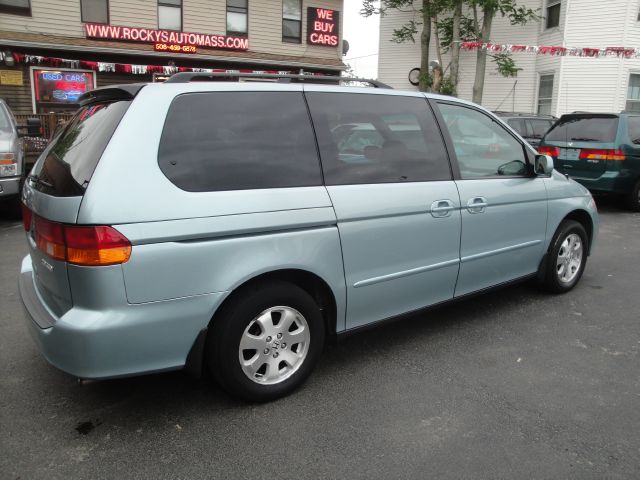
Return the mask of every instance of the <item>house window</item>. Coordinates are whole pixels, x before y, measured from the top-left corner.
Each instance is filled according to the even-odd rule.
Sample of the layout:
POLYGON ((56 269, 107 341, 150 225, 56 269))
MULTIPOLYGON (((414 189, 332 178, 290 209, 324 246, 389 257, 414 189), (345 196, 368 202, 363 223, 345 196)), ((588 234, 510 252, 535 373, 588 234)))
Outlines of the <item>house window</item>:
POLYGON ((81 22, 109 24, 109 5, 108 0, 81 0, 81 22))
POLYGON ((182 0, 158 0, 158 28, 161 29, 182 31, 182 0))
POLYGON ((30 0, 0 0, 0 13, 6 13, 10 14, 19 15, 31 16, 31 11, 30 0))
POLYGON ((627 94, 626 110, 633 112, 640 112, 640 74, 631 74, 630 76, 627 94))
POLYGON ((301 43, 302 10, 302 0, 283 0, 282 40, 286 42, 301 43))
POLYGON ((548 0, 546 10, 546 29, 554 28, 559 26, 560 20, 561 0, 548 0))
POLYGON ((227 0, 227 34, 246 35, 248 30, 248 0, 227 0))
POLYGON ((553 91, 554 75, 541 75, 540 78, 538 98, 538 114, 551 115, 551 110, 553 91))

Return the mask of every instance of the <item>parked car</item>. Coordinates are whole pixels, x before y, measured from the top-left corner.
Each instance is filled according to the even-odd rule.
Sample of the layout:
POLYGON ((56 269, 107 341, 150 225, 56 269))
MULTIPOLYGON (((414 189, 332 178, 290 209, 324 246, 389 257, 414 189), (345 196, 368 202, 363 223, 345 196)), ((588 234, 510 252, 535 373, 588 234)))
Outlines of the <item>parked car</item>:
POLYGON ((580 112, 563 116, 544 137, 538 150, 553 157, 558 171, 569 176, 585 186, 592 192, 618 194, 623 197, 627 206, 634 211, 640 211, 640 113, 607 114, 580 112))
POLYGON ((232 83, 197 81, 202 74, 177 74, 164 84, 110 86, 84 94, 79 112, 39 158, 23 192, 25 230, 30 254, 23 260, 19 284, 31 331, 48 362, 79 378, 109 378, 184 368, 196 374, 206 366, 224 389, 241 398, 258 402, 289 394, 310 374, 327 340, 385 320, 511 282, 534 278, 550 292, 568 292, 579 282, 598 232, 597 210, 588 190, 554 171, 551 158, 538 154, 521 138, 482 107, 453 98, 413 92, 294 83, 232 83), (344 140, 349 132, 376 132, 375 146, 344 140), (491 143, 474 133, 479 130, 491 132, 491 143))
MULTIPOLYGON (((16 215, 20 215, 20 189, 24 180, 25 172, 24 155, 22 145, 23 127, 19 127, 10 109, 4 100, 0 98, 0 201, 9 203, 9 208, 12 214, 16 215)), ((39 130, 39 124, 35 123, 30 128, 29 133, 33 133, 37 134, 39 130)))
POLYGON ((557 119, 556 117, 549 115, 531 114, 512 112, 497 111, 493 112, 498 116, 517 132, 534 147, 538 146, 541 140, 557 119))

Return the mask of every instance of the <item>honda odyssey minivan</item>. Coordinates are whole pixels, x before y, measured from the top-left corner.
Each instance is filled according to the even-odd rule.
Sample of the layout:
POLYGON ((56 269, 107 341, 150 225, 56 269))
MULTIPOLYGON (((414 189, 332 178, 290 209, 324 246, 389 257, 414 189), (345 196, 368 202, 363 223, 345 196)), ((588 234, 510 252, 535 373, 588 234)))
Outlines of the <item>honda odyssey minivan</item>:
POLYGON ((111 86, 83 94, 79 111, 39 158, 23 191, 24 225, 30 252, 21 264, 20 290, 31 332, 44 356, 53 366, 80 378, 110 378, 179 369, 196 372, 206 367, 225 390, 240 398, 263 402, 289 393, 308 377, 328 339, 381 321, 467 296, 492 287, 532 278, 550 292, 569 292, 579 282, 598 232, 598 215, 588 189, 554 171, 551 158, 538 154, 501 120, 477 105, 449 97, 379 88, 346 87, 298 82, 207 82, 204 74, 177 74, 163 84, 111 86))

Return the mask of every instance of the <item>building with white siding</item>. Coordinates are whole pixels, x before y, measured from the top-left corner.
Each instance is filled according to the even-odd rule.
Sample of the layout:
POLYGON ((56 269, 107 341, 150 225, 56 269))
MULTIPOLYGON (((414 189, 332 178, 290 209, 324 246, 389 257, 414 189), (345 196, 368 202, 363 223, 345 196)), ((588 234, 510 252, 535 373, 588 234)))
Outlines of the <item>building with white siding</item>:
POLYGON ((342 22, 343 0, 0 0, 0 94, 17 114, 72 110, 77 107, 77 96, 87 89, 121 83, 156 81, 174 72, 198 69, 221 71, 309 73, 339 75, 344 68, 342 61, 342 22))
MULTIPOLYGON (((544 113, 556 115, 575 111, 616 112, 626 109, 640 110, 640 58, 623 58, 613 57, 599 58, 539 55, 527 53, 513 53, 513 58, 520 69, 516 78, 505 78, 499 74, 490 58, 487 63, 483 105, 489 109, 544 113)), ((522 26, 511 26, 508 21, 498 15, 494 21, 490 42, 498 44, 603 48, 617 46, 640 48, 640 26, 639 5, 637 0, 521 0, 517 3, 539 10, 545 19, 522 26)), ((409 71, 420 64, 420 43, 395 43, 391 41, 393 31, 413 18, 414 13, 390 11, 380 19, 379 80, 401 89, 416 89, 408 80, 409 71)), ((475 71, 476 51, 462 51, 461 57, 460 80, 457 93, 460 97, 471 100, 475 71)), ((432 61, 437 57, 433 45, 430 54, 432 61)), ((446 55, 442 63, 448 64, 446 55)))

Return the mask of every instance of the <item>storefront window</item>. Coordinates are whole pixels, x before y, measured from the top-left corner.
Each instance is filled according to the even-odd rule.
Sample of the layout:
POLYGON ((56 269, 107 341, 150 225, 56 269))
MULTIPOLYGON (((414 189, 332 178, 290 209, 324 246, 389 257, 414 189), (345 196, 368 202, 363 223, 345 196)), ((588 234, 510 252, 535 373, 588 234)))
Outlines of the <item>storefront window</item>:
POLYGON ((34 68, 32 71, 32 81, 34 108, 36 113, 44 113, 54 111, 58 111, 73 110, 78 108, 78 99, 85 92, 95 88, 95 73, 91 71, 64 69, 44 69, 34 68))
POLYGON ((227 34, 246 35, 248 31, 248 0, 227 0, 227 34))
POLYGON ((81 0, 81 12, 82 22, 89 23, 98 23, 109 24, 109 5, 108 0, 81 0))
POLYGON ((302 7, 302 0, 283 0, 283 11, 282 34, 283 41, 289 42, 300 43, 301 41, 302 7))
POLYGON ((181 31, 182 29, 182 0, 158 0, 158 28, 161 29, 181 31))
POLYGON ((22 15, 31 16, 31 11, 30 0, 0 0, 0 13, 5 13, 17 15, 22 15))

